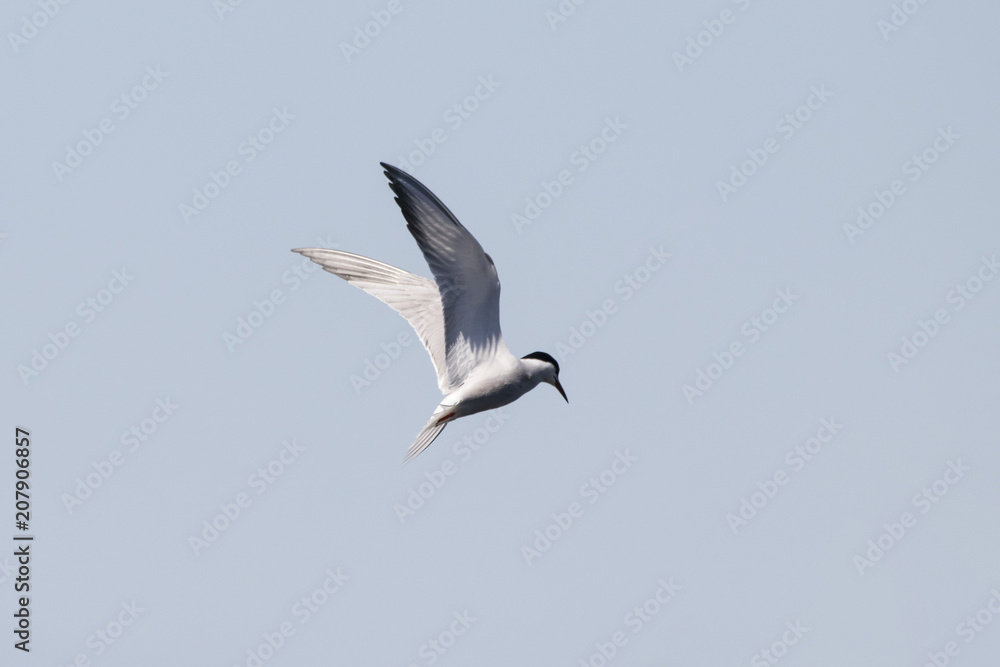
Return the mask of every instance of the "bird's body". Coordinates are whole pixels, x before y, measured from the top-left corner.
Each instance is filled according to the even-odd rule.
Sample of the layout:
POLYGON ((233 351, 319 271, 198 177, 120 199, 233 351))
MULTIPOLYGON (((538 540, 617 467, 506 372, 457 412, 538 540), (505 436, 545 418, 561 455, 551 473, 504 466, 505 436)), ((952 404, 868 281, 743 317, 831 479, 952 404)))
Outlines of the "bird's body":
POLYGON ((535 387, 542 381, 541 363, 536 360, 529 364, 526 360, 518 359, 507 350, 506 354, 494 356, 493 363, 475 368, 459 388, 444 397, 440 406, 456 410, 456 418, 504 406, 516 400, 535 387))
POLYGON ((406 461, 417 455, 433 441, 449 421, 509 404, 542 382, 553 384, 566 397, 558 379, 559 365, 550 355, 539 351, 518 359, 509 351, 501 333, 499 321, 500 283, 494 263, 471 234, 427 188, 400 169, 382 164, 410 230, 435 276, 434 281, 371 259, 338 250, 303 248, 293 250, 320 264, 323 268, 380 299, 408 320, 430 355, 444 397, 409 450, 406 461))

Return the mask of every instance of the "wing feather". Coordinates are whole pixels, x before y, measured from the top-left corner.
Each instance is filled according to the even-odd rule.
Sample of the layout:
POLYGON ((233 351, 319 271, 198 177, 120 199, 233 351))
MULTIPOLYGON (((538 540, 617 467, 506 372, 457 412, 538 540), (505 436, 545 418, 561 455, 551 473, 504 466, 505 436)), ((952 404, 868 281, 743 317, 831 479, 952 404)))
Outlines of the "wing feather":
POLYGON ((395 167, 381 163, 408 226, 435 277, 443 310, 446 366, 450 384, 455 387, 462 383, 474 367, 491 359, 499 353, 509 353, 503 340, 499 318, 500 283, 494 263, 474 237, 433 193, 416 179, 395 167))
POLYGON ((448 394, 454 388, 449 380, 445 350, 445 329, 441 300, 438 288, 434 281, 378 261, 358 255, 337 250, 318 248, 300 248, 293 251, 303 255, 333 274, 379 299, 395 310, 407 320, 414 329, 430 356, 438 378, 438 385, 443 394, 448 394))

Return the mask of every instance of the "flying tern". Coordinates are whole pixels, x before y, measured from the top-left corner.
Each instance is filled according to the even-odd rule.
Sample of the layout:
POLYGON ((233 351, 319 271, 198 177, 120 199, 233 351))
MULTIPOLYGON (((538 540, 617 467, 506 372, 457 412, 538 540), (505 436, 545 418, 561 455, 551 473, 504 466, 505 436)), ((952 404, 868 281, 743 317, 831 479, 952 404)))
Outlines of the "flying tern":
POLYGON ((408 321, 430 355, 443 398, 408 451, 404 463, 424 451, 449 423, 456 419, 509 404, 543 382, 553 385, 568 402, 559 380, 559 364, 546 352, 534 352, 518 359, 510 352, 503 338, 499 318, 500 281, 493 261, 473 236, 429 189, 410 175, 393 166, 381 163, 407 224, 434 276, 434 281, 369 258, 337 250, 318 248, 293 249, 325 269, 384 302, 408 321))

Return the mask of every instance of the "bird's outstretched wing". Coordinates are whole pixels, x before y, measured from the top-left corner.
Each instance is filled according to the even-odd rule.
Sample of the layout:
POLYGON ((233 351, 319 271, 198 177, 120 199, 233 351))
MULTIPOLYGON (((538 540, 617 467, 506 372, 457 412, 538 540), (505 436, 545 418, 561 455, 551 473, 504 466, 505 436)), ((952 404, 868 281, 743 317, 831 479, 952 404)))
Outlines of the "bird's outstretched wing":
POLYGON ((416 240, 435 278, 443 311, 446 372, 448 387, 458 387, 473 368, 500 353, 510 354, 503 340, 499 319, 500 282, 493 262, 478 242, 433 193, 413 177, 393 166, 381 163, 411 233, 416 240))
POLYGON ((320 248, 300 248, 293 250, 307 257, 327 271, 338 276, 382 301, 401 314, 413 327, 422 343, 429 353, 437 374, 439 387, 445 395, 453 389, 448 379, 445 349, 445 327, 440 294, 434 281, 375 260, 343 251, 320 248))

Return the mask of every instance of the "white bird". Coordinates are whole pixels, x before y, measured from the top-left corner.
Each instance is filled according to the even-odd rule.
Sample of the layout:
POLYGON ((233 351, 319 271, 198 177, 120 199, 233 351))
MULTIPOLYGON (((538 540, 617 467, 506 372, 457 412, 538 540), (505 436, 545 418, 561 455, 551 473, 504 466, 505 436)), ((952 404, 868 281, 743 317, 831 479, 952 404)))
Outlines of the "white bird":
POLYGON ((451 420, 509 404, 542 382, 552 384, 568 402, 559 380, 559 364, 547 353, 537 351, 519 359, 513 355, 503 340, 499 319, 500 281, 493 261, 471 234, 429 189, 400 169, 381 162, 402 213, 436 280, 431 280, 375 260, 342 251, 319 248, 293 249, 329 271, 389 305, 411 324, 432 359, 443 398, 409 450, 403 462, 409 461, 429 446, 451 420))

